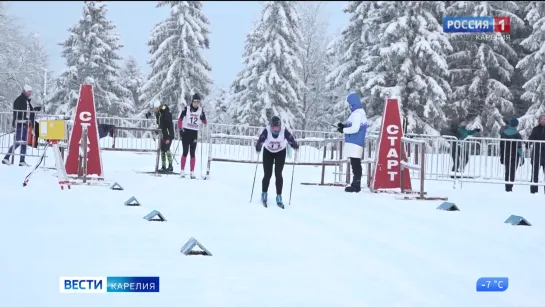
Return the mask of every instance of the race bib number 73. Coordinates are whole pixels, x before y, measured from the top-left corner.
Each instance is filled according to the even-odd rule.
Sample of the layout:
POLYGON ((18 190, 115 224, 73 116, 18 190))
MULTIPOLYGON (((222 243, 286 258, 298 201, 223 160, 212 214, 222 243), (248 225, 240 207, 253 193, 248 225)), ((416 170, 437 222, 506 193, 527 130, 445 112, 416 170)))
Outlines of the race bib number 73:
POLYGON ((268 148, 272 150, 276 150, 280 149, 281 145, 281 143, 277 141, 271 141, 270 143, 269 141, 268 148))

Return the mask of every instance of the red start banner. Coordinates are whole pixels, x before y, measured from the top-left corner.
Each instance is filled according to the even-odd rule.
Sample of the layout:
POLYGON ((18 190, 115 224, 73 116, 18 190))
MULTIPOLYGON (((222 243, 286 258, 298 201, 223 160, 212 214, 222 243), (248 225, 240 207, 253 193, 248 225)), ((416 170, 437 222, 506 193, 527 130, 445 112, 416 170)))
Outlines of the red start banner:
POLYGON ((385 105, 382 120, 382 125, 379 137, 379 142, 376 153, 377 161, 375 168, 372 185, 373 190, 388 189, 395 189, 402 188, 402 190, 411 191, 411 183, 409 169, 404 169, 401 173, 401 161, 407 161, 401 140, 403 136, 401 114, 399 104, 397 99, 387 99, 385 105), (403 187, 401 187, 401 176, 403 176, 403 187))
POLYGON ((79 172, 80 165, 79 161, 82 154, 80 148, 82 137, 82 133, 85 126, 87 129, 87 175, 92 176, 94 175, 103 178, 103 170, 99 145, 98 128, 96 116, 96 111, 94 99, 93 86, 89 84, 80 85, 80 90, 79 99, 77 103, 74 124, 71 133, 69 143, 69 149, 65 166, 67 174, 77 176, 79 172))

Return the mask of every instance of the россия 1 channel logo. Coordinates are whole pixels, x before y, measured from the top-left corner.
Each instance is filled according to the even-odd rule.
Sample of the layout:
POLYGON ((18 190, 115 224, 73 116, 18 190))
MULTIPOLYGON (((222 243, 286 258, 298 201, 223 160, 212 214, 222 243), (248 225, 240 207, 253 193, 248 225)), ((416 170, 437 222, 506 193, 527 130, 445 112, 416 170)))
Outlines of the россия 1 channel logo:
POLYGON ((447 16, 443 18, 443 33, 453 33, 476 34, 477 38, 485 40, 488 39, 495 39, 502 38, 505 40, 510 40, 510 17, 506 16, 498 16, 494 17, 490 16, 473 17, 469 16, 447 16))
POLYGON ((159 292, 159 277, 137 277, 127 276, 115 277, 110 276, 106 277, 60 277, 60 293, 101 293, 114 292, 121 293, 134 292, 138 293, 147 292, 159 292))

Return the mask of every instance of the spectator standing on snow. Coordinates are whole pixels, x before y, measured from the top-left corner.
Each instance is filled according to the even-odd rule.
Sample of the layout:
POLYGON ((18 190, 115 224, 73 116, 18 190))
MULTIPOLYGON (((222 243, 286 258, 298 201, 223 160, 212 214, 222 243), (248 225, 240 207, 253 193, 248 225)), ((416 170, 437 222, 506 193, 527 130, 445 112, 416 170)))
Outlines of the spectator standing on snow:
MULTIPOLYGON (((512 182, 515 180, 515 173, 519 165, 524 165, 524 159, 522 147, 522 137, 517 130, 517 127, 519 123, 518 119, 514 118, 509 121, 509 125, 501 132, 500 151, 500 163, 505 167, 505 181, 512 182)), ((505 184, 505 191, 512 192, 513 184, 505 184)))
POLYGON ((481 131, 480 129, 473 129, 471 130, 467 129, 467 121, 462 121, 458 126, 454 134, 458 139, 459 141, 452 144, 451 149, 451 153, 453 160, 452 172, 459 172, 463 173, 464 169, 468 162, 469 156, 469 148, 463 142, 459 142, 465 140, 469 136, 473 135, 481 131))
POLYGON ((356 193, 361 192, 361 184, 362 172, 361 159, 363 155, 363 150, 365 143, 366 130, 368 126, 366 114, 362 107, 362 103, 358 94, 352 93, 347 96, 346 102, 350 105, 351 113, 346 122, 337 124, 338 130, 339 132, 344 134, 345 138, 344 151, 345 156, 349 158, 353 174, 353 179, 351 185, 345 188, 345 192, 356 193))
POLYGON ((20 155, 21 153, 19 166, 29 166, 25 161, 27 146, 28 133, 29 123, 34 122, 35 112, 42 109, 39 107, 34 108, 31 103, 32 88, 28 85, 24 85, 21 95, 16 98, 13 105, 13 110, 12 127, 15 128, 15 143, 9 148, 8 152, 2 161, 2 164, 11 165, 10 157, 19 146, 21 146, 20 155))
MULTIPOLYGON (((532 141, 533 148, 531 157, 532 171, 532 182, 537 183, 539 180, 539 171, 542 167, 545 173, 545 115, 541 115, 539 118, 539 124, 533 128, 529 137, 527 141, 532 141), (539 143, 540 140, 543 143, 539 143)), ((530 188, 531 193, 538 193, 538 186, 533 184, 530 188)), ((531 144, 527 144, 528 147, 531 144)))

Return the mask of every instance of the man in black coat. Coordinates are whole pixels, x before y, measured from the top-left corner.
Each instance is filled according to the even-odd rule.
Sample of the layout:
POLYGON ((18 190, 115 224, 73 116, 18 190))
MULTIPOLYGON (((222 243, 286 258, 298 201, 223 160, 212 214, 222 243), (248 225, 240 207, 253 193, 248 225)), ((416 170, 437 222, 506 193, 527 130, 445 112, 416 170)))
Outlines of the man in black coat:
MULTIPOLYGON (((533 128, 529 137, 527 141, 535 141, 533 142, 529 142, 533 144, 533 149, 531 157, 532 169, 532 182, 539 182, 539 171, 541 167, 545 172, 545 115, 541 115, 539 119, 539 124, 533 128), (543 143, 535 143, 540 141, 543 143)), ((538 185, 533 185, 530 187, 531 193, 538 193, 538 185)), ((528 147, 530 144, 527 144, 528 147)))
MULTIPOLYGON (((509 121, 508 127, 504 128, 501 134, 500 149, 500 162, 505 168, 505 181, 512 182, 515 180, 515 174, 518 166, 524 164, 524 158, 522 148, 522 137, 516 128, 519 123, 518 119, 514 118, 509 121)), ((505 184, 505 190, 508 192, 512 192, 513 184, 505 184)))
POLYGON ((25 85, 21 94, 21 95, 16 98, 13 105, 13 112, 12 127, 15 128, 15 143, 9 148, 8 152, 2 161, 2 164, 11 165, 10 158, 14 151, 21 145, 20 156, 20 161, 19 166, 29 166, 25 161, 25 157, 27 148, 28 132, 29 123, 34 122, 35 116, 35 112, 40 111, 40 107, 33 108, 31 101, 32 87, 25 85))

